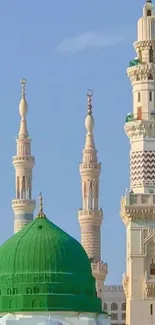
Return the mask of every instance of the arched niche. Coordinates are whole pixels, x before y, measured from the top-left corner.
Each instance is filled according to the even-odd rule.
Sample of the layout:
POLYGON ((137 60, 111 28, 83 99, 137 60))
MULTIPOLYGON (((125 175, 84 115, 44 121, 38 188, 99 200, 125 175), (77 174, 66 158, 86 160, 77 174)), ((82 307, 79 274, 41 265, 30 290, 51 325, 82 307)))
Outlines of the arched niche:
POLYGON ((144 249, 145 253, 147 256, 145 260, 145 271, 147 271, 149 277, 150 276, 155 276, 155 238, 153 235, 145 244, 145 245, 144 249))

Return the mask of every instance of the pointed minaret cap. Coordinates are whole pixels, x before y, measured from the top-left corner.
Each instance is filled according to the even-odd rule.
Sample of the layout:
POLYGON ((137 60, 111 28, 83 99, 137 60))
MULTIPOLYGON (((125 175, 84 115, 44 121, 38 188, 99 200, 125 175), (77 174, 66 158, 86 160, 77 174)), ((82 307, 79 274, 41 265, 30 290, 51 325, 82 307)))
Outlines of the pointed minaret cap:
POLYGON ((39 198, 39 212, 37 216, 37 218, 46 218, 46 216, 43 211, 43 197, 41 192, 40 191, 39 198))
POLYGON ((94 119, 92 115, 92 101, 93 91, 89 89, 87 92, 88 104, 88 112, 87 116, 85 120, 85 125, 87 132, 91 132, 90 133, 93 131, 94 125, 94 119))
POLYGON ((28 111, 28 107, 27 102, 25 96, 25 91, 26 79, 22 79, 20 80, 22 87, 22 96, 19 106, 19 111, 22 118, 25 119, 26 115, 28 111))

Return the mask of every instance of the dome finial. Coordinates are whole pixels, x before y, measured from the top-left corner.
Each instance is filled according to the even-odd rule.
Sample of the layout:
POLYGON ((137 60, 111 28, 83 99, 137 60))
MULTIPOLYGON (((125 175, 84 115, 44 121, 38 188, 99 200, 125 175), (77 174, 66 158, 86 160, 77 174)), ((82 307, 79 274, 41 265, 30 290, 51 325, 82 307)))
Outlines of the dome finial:
POLYGON ((41 192, 40 191, 39 198, 39 212, 37 216, 37 218, 46 218, 46 217, 43 211, 43 197, 41 192))
POLYGON ((88 114, 91 115, 92 115, 92 101, 93 91, 90 89, 89 88, 87 92, 88 104, 88 114))

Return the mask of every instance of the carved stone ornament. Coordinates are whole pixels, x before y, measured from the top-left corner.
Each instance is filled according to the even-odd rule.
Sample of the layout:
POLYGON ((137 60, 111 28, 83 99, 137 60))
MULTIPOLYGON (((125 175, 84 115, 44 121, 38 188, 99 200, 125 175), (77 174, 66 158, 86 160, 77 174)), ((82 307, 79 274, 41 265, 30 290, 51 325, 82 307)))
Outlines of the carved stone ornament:
POLYGON ((149 75, 151 74, 153 77, 154 79, 155 75, 155 68, 154 64, 150 64, 152 63, 148 64, 141 64, 134 66, 128 68, 127 70, 127 74, 132 83, 136 82, 137 81, 143 81, 148 80, 149 75))
POLYGON ((126 204, 126 197, 123 197, 121 200, 121 208, 120 215, 122 219, 126 226, 130 221, 134 222, 139 221, 150 221, 155 220, 155 208, 153 209, 149 207, 150 206, 144 208, 139 206, 135 207, 127 207, 126 204))
POLYGON ((148 50, 152 47, 154 50, 155 46, 155 40, 145 40, 143 41, 135 41, 134 44, 134 48, 136 51, 137 53, 139 50, 143 50, 142 51, 147 49, 148 50))
MULTIPOLYGON (((150 121, 142 120, 136 120, 136 118, 133 122, 129 122, 125 123, 125 128, 124 126, 125 132, 130 139, 130 140, 134 140, 142 138, 155 138, 155 120, 149 120, 150 121)), ((151 119, 151 115, 150 118, 151 119)))

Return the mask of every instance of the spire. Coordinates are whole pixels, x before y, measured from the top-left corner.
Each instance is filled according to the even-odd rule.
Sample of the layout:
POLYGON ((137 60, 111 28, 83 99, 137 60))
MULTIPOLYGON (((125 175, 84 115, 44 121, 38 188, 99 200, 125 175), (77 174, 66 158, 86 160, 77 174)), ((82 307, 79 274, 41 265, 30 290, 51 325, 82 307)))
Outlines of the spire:
POLYGON ((27 128, 26 117, 28 111, 28 107, 27 102, 25 96, 25 90, 26 80, 24 79, 22 79, 20 80, 22 88, 21 100, 19 106, 19 112, 21 117, 20 128, 18 136, 21 138, 28 138, 29 135, 28 134, 27 128))
POLYGON ((14 231, 16 232, 20 230, 24 226, 33 219, 33 212, 35 208, 35 200, 32 199, 32 170, 35 163, 35 158, 31 154, 31 139, 28 134, 26 120, 26 115, 28 111, 28 107, 27 102, 25 96, 25 90, 26 80, 22 78, 21 83, 21 98, 19 106, 19 112, 21 116, 20 129, 17 138, 16 137, 17 151, 16 156, 13 157, 13 163, 15 170, 15 183, 16 193, 15 198, 12 202, 12 207, 14 211, 14 231))
POLYGON ((146 0, 146 3, 152 3, 152 0, 146 0))
POLYGON ((87 95, 87 115, 85 121, 86 132, 87 130, 86 137, 85 146, 83 152, 83 160, 79 167, 80 171, 82 188, 82 207, 78 213, 78 217, 81 229, 81 242, 89 258, 92 263, 92 273, 96 280, 97 293, 100 298, 103 292, 103 285, 107 272, 107 265, 101 261, 101 251, 100 230, 103 218, 103 211, 99 207, 99 180, 101 165, 97 160, 97 151, 95 147, 93 130, 94 128, 94 120, 92 112, 92 101, 93 91, 88 90, 87 95))
POLYGON ((86 136, 85 147, 83 151, 83 162, 89 162, 87 161, 94 163, 92 162, 96 163, 97 161, 97 150, 95 149, 94 136, 93 132, 94 126, 94 119, 92 113, 92 100, 93 92, 92 90, 88 90, 87 95, 87 115, 85 120, 85 124, 86 130, 87 131, 86 136))
POLYGON ((40 191, 39 198, 39 212, 37 216, 37 218, 46 218, 46 216, 43 211, 43 197, 41 192, 40 191))

